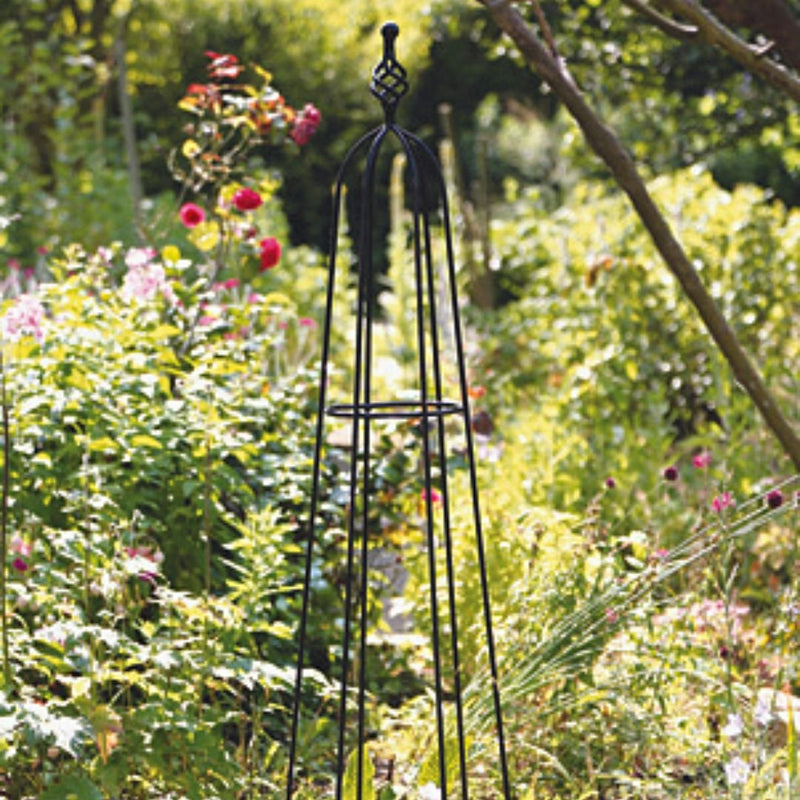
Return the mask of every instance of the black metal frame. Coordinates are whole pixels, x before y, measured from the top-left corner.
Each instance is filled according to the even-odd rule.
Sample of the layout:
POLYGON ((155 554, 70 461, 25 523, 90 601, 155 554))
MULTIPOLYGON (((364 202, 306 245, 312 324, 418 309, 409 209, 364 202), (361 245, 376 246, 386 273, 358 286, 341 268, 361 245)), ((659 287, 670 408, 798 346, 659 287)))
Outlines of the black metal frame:
POLYGON ((345 602, 335 799, 342 800, 345 765, 345 740, 348 680, 353 636, 351 614, 354 586, 358 586, 359 627, 358 636, 359 670, 357 694, 357 735, 358 743, 357 800, 362 798, 365 750, 368 553, 371 429, 372 420, 421 419, 425 525, 429 569, 440 793, 442 800, 448 798, 443 687, 436 571, 435 511, 432 490, 440 492, 442 542, 444 546, 460 782, 462 800, 468 800, 469 788, 456 605, 445 438, 445 416, 460 415, 463 421, 487 645, 504 800, 511 799, 478 491, 465 360, 458 302, 450 217, 444 180, 436 157, 422 140, 395 124, 396 105, 408 89, 405 70, 396 60, 394 44, 399 31, 396 25, 388 22, 382 29, 384 44, 383 58, 374 71, 370 88, 383 107, 384 123, 361 138, 346 155, 335 180, 327 295, 323 337, 310 512, 291 729, 286 798, 290 800, 294 792, 299 716, 311 582, 311 568, 321 480, 321 456, 326 416, 352 419, 349 476, 349 502, 345 602), (418 401, 376 401, 372 395, 372 343, 374 270, 371 239, 376 163, 382 146, 389 136, 395 139, 406 156, 412 188, 414 269, 417 313, 418 401), (365 148, 367 153, 362 180, 354 373, 351 403, 327 404, 337 247, 345 174, 365 148), (444 400, 436 306, 431 227, 423 198, 435 188, 441 206, 460 401, 444 400), (440 466, 437 486, 433 484, 432 460, 436 457, 440 466), (356 543, 360 535, 359 576, 355 575, 356 543), (432 398, 427 386, 432 379, 432 398), (357 520, 359 501, 361 520, 357 520))

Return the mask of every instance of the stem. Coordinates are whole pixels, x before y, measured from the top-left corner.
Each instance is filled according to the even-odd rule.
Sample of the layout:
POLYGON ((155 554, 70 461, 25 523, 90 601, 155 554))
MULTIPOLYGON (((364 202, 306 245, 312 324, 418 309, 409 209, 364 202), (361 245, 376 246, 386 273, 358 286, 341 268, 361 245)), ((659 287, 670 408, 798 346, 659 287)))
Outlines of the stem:
POLYGON ((11 674, 9 658, 6 581, 7 577, 7 529, 10 474, 10 437, 9 414, 6 389, 6 378, 4 356, 4 350, 0 346, 0 402, 2 409, 3 453, 2 494, 2 507, 0 518, 0 610, 2 616, 2 650, 4 685, 7 691, 11 686, 11 674))

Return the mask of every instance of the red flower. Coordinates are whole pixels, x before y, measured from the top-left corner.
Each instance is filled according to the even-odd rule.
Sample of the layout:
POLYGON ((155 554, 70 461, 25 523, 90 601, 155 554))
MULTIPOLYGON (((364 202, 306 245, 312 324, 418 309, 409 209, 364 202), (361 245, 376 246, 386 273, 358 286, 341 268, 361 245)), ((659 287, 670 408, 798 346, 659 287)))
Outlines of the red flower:
POLYGON ((281 256, 281 246, 277 239, 273 237, 269 237, 261 240, 260 245, 260 271, 265 271, 274 267, 278 264, 281 256))
POLYGON ((183 205, 179 212, 180 218, 183 224, 188 228, 194 228, 205 220, 205 211, 199 206, 191 202, 183 205))
POLYGON ((263 200, 260 194, 256 190, 245 187, 236 191, 232 198, 234 206, 240 211, 250 211, 258 208, 263 204, 263 200))
POLYGON ((300 146, 306 145, 317 129, 321 121, 321 114, 317 108, 310 103, 308 103, 295 119, 290 135, 294 142, 300 146))

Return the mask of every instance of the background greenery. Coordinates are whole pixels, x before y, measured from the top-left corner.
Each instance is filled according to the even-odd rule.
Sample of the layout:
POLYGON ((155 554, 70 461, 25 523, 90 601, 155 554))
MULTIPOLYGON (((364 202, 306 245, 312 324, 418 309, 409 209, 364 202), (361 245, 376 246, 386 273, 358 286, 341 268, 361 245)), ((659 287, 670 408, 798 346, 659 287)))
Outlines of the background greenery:
MULTIPOLYGON (((380 117, 366 84, 381 47, 377 29, 387 17, 401 24, 398 53, 413 87, 400 107, 400 121, 440 149, 451 192, 475 412, 480 414, 479 475, 514 787, 520 798, 792 798, 798 793, 796 717, 776 705, 798 694, 797 479, 626 206, 561 108, 477 7, 443 0, 434 4, 294 1, 8 0, 0 9, 0 247, 5 315, 29 292, 44 304, 43 334, 3 342, 7 491, 3 694, 0 703, 0 792, 11 798, 241 798, 282 796, 311 469, 331 181, 347 148, 380 117), (253 179, 277 179, 259 222, 285 245, 279 266, 237 286, 221 287, 176 213, 185 196, 166 165, 183 140, 186 115, 176 106, 188 84, 204 78, 208 49, 261 63, 293 106, 316 103, 324 119, 309 147, 263 147, 246 167, 253 179), (131 251, 150 246, 180 304, 162 294, 134 301, 123 290, 131 251), (127 121, 118 91, 122 48, 133 115, 127 121), (750 770, 741 782, 725 771, 738 757, 750 770), (124 126, 132 124, 139 170, 134 169, 124 126)), ((794 105, 700 43, 674 42, 616 3, 567 0, 542 4, 574 76, 628 143, 690 256, 790 419, 798 419, 798 128, 794 105)), ((376 442, 375 548, 403 567, 408 630, 388 631, 381 605, 394 591, 378 569, 370 583, 369 723, 376 781, 365 797, 418 798, 437 777, 429 680, 431 668, 427 554, 422 543, 418 427, 401 421, 376 442)), ((301 713, 300 796, 329 795, 335 747, 346 528, 343 453, 333 444, 324 448, 320 536, 313 566, 308 678, 301 713)), ((467 476, 453 467, 456 584, 475 798, 496 796, 497 779, 475 553, 463 512, 467 476)), ((379 357, 388 374, 404 374, 412 347, 403 310, 409 225, 396 172, 377 217, 387 240, 379 357)), ((353 357, 344 334, 333 341, 337 364, 353 357)), ((345 230, 339 243, 342 266, 353 259, 345 230)))

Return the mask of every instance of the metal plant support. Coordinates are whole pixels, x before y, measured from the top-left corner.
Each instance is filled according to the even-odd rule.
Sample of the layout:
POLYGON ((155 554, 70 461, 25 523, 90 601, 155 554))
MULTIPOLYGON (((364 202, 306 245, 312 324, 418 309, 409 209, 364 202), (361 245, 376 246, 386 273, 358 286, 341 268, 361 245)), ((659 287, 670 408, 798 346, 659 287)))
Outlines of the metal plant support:
POLYGON ((311 590, 312 560, 320 502, 321 454, 326 434, 326 418, 335 417, 350 422, 347 553, 335 799, 342 800, 347 760, 346 733, 351 716, 355 716, 356 799, 362 800, 367 757, 366 703, 368 567, 372 478, 373 427, 387 420, 415 420, 418 424, 421 445, 423 530, 429 575, 438 780, 440 798, 470 797, 463 680, 459 651, 454 565, 446 436, 455 424, 464 429, 460 459, 467 467, 473 531, 480 573, 481 596, 503 798, 511 799, 504 737, 484 545, 477 486, 473 436, 447 196, 444 180, 435 155, 419 138, 395 124, 397 103, 408 90, 406 72, 395 56, 396 24, 383 25, 384 55, 372 74, 371 92, 382 104, 385 122, 359 140, 345 156, 334 186, 330 260, 322 347, 316 439, 293 708, 286 796, 288 800, 294 795, 298 755, 298 729, 311 590), (374 396, 373 338, 375 285, 373 240, 376 170, 379 155, 387 140, 393 140, 406 158, 411 191, 414 294, 416 317, 416 385, 398 399, 381 399, 374 396), (361 179, 357 301, 347 320, 334 319, 336 265, 345 175, 366 152, 361 179), (355 324, 352 395, 348 402, 329 402, 331 334, 338 324, 351 325, 355 324), (453 343, 458 400, 444 399, 441 354, 443 338, 453 343), (437 551, 444 554, 448 635, 440 635, 440 599, 437 594, 437 551), (443 262, 449 331, 441 331, 444 317, 437 315, 436 256, 443 262), (437 198, 444 245, 434 252, 433 230, 428 211, 432 195, 437 198), (447 748, 457 748, 458 777, 455 786, 448 786, 448 760, 447 748), (445 697, 456 715, 452 729, 446 726, 445 697), (356 664, 357 686, 349 687, 348 676, 356 664), (355 696, 356 711, 348 714, 348 696, 355 696), (453 678, 445 687, 445 663, 453 678))

